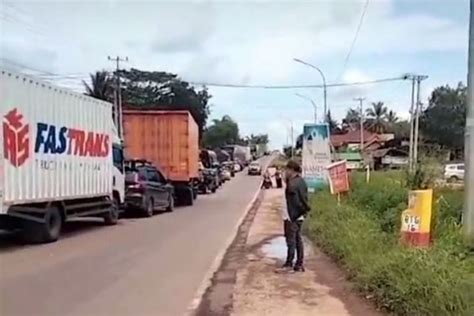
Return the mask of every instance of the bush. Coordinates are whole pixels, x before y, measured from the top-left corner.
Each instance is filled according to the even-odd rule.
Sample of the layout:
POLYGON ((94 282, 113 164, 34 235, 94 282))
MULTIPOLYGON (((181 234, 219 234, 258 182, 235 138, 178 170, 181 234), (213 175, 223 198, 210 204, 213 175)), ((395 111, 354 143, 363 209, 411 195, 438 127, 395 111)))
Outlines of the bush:
POLYGON ((459 225, 455 222, 439 224, 440 229, 434 246, 427 250, 407 248, 398 244, 399 235, 396 222, 400 221, 399 213, 404 209, 403 204, 406 200, 406 190, 396 181, 396 177, 386 177, 385 181, 377 176, 372 178, 373 182, 367 185, 356 176, 354 180, 354 191, 338 207, 334 198, 327 192, 321 192, 312 196, 313 210, 307 224, 307 231, 310 237, 326 252, 336 259, 347 269, 349 276, 360 290, 374 298, 378 305, 398 315, 474 315, 474 260, 463 243, 459 225))

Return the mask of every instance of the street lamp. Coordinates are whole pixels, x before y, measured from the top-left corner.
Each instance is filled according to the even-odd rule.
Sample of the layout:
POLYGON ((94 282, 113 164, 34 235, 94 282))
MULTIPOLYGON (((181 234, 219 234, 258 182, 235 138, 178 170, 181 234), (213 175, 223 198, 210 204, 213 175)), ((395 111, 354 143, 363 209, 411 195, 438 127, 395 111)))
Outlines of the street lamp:
POLYGON ((304 95, 297 93, 295 93, 295 95, 308 101, 310 101, 313 106, 314 112, 314 122, 317 123, 317 106, 312 99, 304 95))
POLYGON ((325 76, 321 69, 313 65, 302 60, 297 58, 293 58, 294 61, 302 64, 312 68, 316 70, 320 73, 321 76, 323 81, 324 97, 324 114, 323 112, 324 119, 326 119, 327 113, 327 89, 325 76))

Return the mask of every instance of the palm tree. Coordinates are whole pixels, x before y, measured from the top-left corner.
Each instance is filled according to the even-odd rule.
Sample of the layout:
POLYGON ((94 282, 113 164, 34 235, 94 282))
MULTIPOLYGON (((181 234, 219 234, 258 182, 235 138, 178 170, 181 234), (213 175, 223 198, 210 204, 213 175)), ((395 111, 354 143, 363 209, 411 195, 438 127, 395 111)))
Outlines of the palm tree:
POLYGON ((386 127, 386 122, 385 120, 388 110, 386 106, 384 106, 384 103, 379 101, 380 102, 376 102, 372 103, 372 107, 366 110, 366 114, 368 118, 367 122, 368 124, 368 129, 374 132, 379 133, 383 133, 386 127))
POLYGON ((85 88, 86 92, 85 94, 95 98, 103 100, 108 101, 112 100, 113 94, 113 90, 112 79, 110 75, 107 71, 97 71, 97 72, 90 74, 90 79, 91 83, 90 85, 85 81, 83 79, 83 84, 85 88))
POLYGON ((360 113, 358 110, 351 108, 347 111, 346 115, 345 120, 347 123, 359 123, 360 121, 360 113))

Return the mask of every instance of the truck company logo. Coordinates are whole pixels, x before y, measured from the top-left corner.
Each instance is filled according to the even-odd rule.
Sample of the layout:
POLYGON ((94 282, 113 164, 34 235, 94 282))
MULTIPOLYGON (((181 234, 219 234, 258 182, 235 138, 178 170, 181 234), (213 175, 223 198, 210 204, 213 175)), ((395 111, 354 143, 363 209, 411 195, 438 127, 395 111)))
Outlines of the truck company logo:
POLYGON ((11 164, 16 167, 20 167, 29 157, 29 125, 22 122, 23 118, 22 114, 18 113, 16 108, 8 112, 4 117, 3 127, 4 141, 4 156, 6 160, 10 161, 11 164))
MULTIPOLYGON (((110 151, 110 146, 109 135, 105 134, 88 131, 39 122, 37 124, 34 152, 42 154, 60 154, 88 157, 107 157, 110 151)), ((6 159, 10 161, 13 166, 18 167, 22 165, 29 157, 30 140, 29 139, 29 125, 23 122, 23 115, 15 108, 9 112, 4 116, 5 120, 3 124, 4 138, 4 155, 6 159)))

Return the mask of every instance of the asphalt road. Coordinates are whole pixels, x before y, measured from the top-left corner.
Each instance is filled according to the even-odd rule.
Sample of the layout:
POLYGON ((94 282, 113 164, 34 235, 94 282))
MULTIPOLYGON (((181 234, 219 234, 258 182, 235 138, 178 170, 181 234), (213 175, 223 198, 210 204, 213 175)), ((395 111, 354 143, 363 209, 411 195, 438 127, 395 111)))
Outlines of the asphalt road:
POLYGON ((260 179, 240 172, 232 181, 224 185, 216 194, 199 197, 194 206, 178 208, 172 213, 157 214, 152 218, 122 219, 117 226, 107 227, 98 222, 84 221, 69 223, 60 241, 52 244, 33 246, 22 246, 0 238, 0 315, 40 316, 45 315, 101 315, 181 315, 186 312, 213 261, 225 245, 247 205, 256 193, 260 179))

